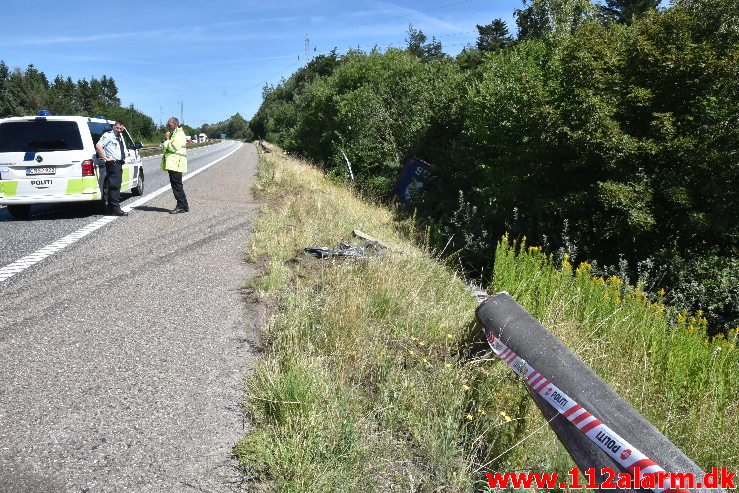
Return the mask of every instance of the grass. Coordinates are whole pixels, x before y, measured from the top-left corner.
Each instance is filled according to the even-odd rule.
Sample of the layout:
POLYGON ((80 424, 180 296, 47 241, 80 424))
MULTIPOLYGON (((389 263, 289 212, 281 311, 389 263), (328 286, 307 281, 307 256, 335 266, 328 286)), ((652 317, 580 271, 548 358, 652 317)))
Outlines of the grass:
MULTIPOLYGON (((272 153, 262 155, 255 191, 266 204, 254 226, 248 259, 263 266, 263 274, 247 283, 271 309, 265 332, 267 351, 248 382, 247 406, 254 426, 234 449, 248 475, 258 479, 258 488, 271 491, 486 491, 485 472, 565 472, 573 464, 511 371, 478 345, 480 329, 473 316, 477 305, 461 277, 423 248, 423 236, 410 221, 396 221, 388 209, 365 202, 347 187, 327 180, 316 168, 291 158, 272 146, 272 153), (357 228, 395 247, 364 259, 316 259, 301 252, 307 246, 335 246, 339 241, 360 244, 350 233, 357 228)), ((736 341, 706 341, 701 318, 683 320, 612 280, 593 280, 585 267, 556 269, 540 252, 504 241, 498 249, 492 291, 505 289, 580 355, 613 347, 637 364, 637 371, 618 367, 597 357, 585 360, 607 381, 629 383, 615 388, 702 466, 723 465, 735 468, 739 462, 735 446, 715 447, 715 441, 737 444, 736 341), (700 404, 688 407, 680 398, 686 394, 700 404), (582 346, 583 333, 592 336, 591 346, 582 346), (629 344, 618 343, 629 333, 629 344)))
POLYGON ((706 337, 707 323, 700 312, 692 316, 665 306, 658 300, 649 300, 639 287, 628 286, 615 276, 608 279, 592 278, 590 264, 582 263, 575 269, 566 259, 560 268, 555 268, 551 259, 535 247, 515 244, 506 237, 499 243, 495 261, 496 288, 507 291, 523 305, 673 442, 703 468, 724 464, 736 471, 739 464, 739 353, 737 349, 737 329, 730 331, 728 339, 721 335, 710 340, 706 337), (717 441, 725 445, 717 448, 717 441))

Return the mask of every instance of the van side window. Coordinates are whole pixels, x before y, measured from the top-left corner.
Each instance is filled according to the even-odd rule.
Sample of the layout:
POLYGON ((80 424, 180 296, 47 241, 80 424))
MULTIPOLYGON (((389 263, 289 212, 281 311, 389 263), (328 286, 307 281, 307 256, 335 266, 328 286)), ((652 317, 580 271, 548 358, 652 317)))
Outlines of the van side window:
POLYGON ((93 145, 97 145, 98 142, 104 133, 112 129, 112 125, 107 123, 92 122, 88 122, 88 127, 93 141, 93 145))
POLYGON ((129 134, 125 129, 123 132, 124 142, 125 140, 125 145, 128 150, 132 150, 136 148, 133 141, 129 134))

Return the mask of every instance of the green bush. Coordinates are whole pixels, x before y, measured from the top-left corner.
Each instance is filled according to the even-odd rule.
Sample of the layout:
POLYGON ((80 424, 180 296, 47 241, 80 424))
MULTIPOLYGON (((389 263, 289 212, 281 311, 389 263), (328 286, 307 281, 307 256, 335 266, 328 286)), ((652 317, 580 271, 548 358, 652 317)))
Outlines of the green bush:
POLYGON ((431 163, 433 176, 411 206, 435 228, 431 235, 446 252, 459 252, 466 268, 476 273, 484 270, 495 249, 495 239, 506 233, 534 238, 549 251, 589 260, 604 273, 619 268, 631 279, 641 278, 640 265, 653 264, 651 294, 664 286, 668 298, 683 309, 708 311, 713 332, 727 332, 739 317, 736 265, 726 260, 736 256, 738 245, 739 147, 739 15, 728 0, 678 0, 669 8, 645 13, 626 26, 585 15, 584 2, 532 2, 550 17, 548 27, 494 52, 452 58, 420 58, 401 50, 354 52, 325 60, 325 71, 309 66, 266 94, 265 100, 253 123, 293 153, 304 156, 341 178, 348 177, 347 158, 360 187, 375 196, 387 197, 405 159, 414 156, 431 163), (708 259, 721 265, 721 283, 712 283, 708 259))
POLYGON ((330 77, 317 80, 296 101, 298 120, 294 130, 293 140, 285 143, 286 149, 300 152, 303 156, 325 166, 335 174, 348 177, 346 158, 350 161, 359 184, 378 196, 387 196, 405 159, 415 156, 424 157, 422 144, 433 126, 448 109, 449 100, 458 88, 459 70, 451 60, 431 60, 425 62, 402 50, 389 50, 384 53, 352 53, 343 58, 340 66, 335 69, 330 77))

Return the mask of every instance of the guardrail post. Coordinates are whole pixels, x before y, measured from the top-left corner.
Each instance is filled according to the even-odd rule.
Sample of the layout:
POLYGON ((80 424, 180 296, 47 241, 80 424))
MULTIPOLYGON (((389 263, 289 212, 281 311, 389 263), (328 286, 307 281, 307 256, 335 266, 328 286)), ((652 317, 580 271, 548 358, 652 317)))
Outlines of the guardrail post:
MULTIPOLYGON (((698 482, 703 480, 704 472, 677 447, 622 398, 589 367, 512 298, 506 293, 498 293, 482 302, 475 313, 483 325, 486 338, 498 355, 521 376, 536 404, 580 470, 609 468, 617 472, 634 473, 634 466, 646 469, 650 462, 670 473, 692 473, 698 482)), ((705 488, 700 491, 724 491, 716 488, 705 488)))

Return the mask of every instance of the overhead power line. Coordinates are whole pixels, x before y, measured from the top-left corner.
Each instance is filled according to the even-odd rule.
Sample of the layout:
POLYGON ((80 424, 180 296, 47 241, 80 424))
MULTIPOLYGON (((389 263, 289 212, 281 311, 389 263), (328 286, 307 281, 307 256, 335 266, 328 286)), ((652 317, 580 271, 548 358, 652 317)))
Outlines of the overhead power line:
MULTIPOLYGON (((470 3, 474 0, 464 0, 426 9, 414 10, 413 9, 412 13, 426 13, 447 8, 464 4, 470 3)), ((405 14, 386 17, 376 20, 360 23, 349 24, 344 27, 353 27, 369 25, 387 21, 390 20, 403 18, 407 18, 411 12, 405 14)))

